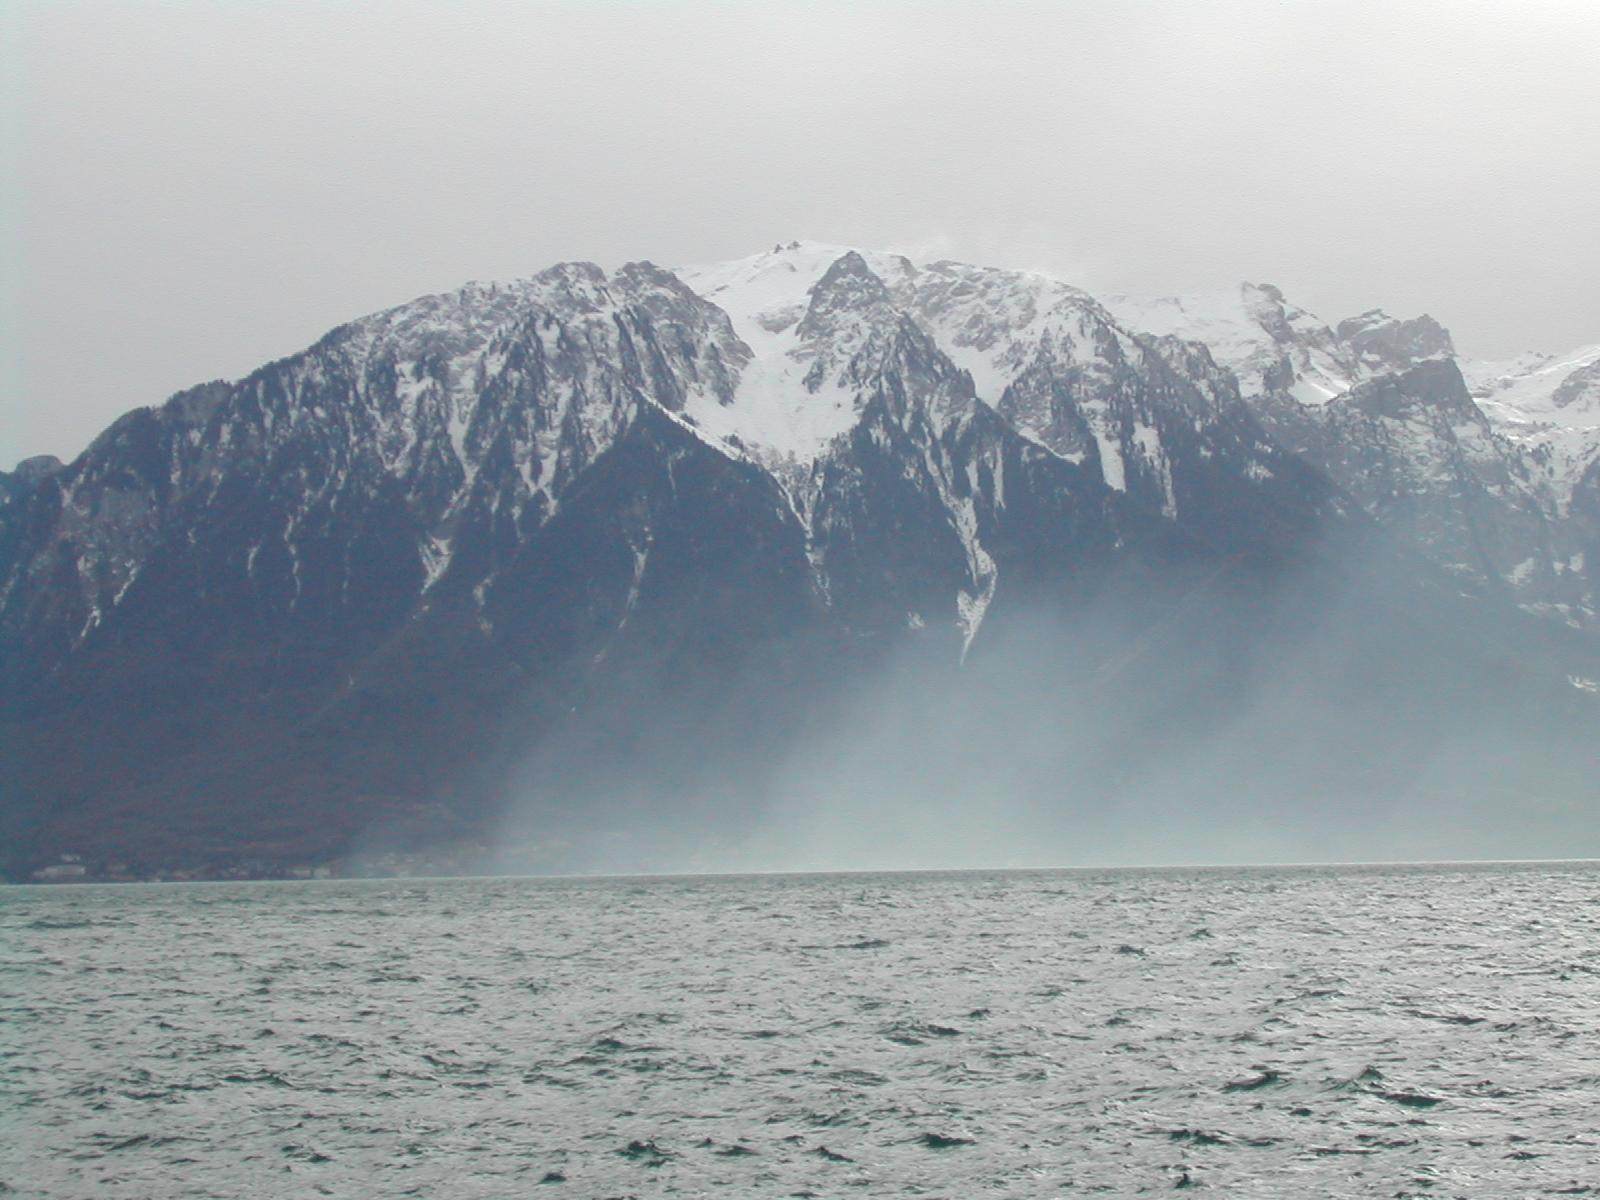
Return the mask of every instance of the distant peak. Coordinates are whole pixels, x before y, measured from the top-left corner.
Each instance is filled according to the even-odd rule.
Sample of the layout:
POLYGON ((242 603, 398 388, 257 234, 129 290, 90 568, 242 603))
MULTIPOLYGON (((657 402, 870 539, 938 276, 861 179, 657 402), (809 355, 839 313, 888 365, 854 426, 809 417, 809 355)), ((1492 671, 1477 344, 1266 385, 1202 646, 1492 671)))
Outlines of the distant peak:
POLYGON ((864 321, 870 323, 886 314, 892 307, 892 296, 883 279, 875 273, 861 254, 852 250, 836 259, 809 290, 807 312, 797 331, 803 341, 813 341, 831 336, 839 331, 842 321, 854 326, 864 321))
POLYGON ((687 292, 687 287, 675 273, 648 260, 640 260, 624 264, 614 272, 613 280, 628 286, 652 287, 672 292, 687 292))
POLYGON ((607 273, 598 265, 592 261, 561 261, 540 272, 536 277, 540 279, 576 281, 580 280, 592 283, 605 283, 607 273))
POLYGON ((13 477, 25 482, 31 483, 62 470, 64 463, 54 455, 45 454, 25 458, 19 462, 11 473, 13 477))
POLYGON ((562 295, 582 308, 597 309, 605 307, 609 302, 607 291, 608 277, 605 271, 595 263, 586 261, 574 261, 555 264, 534 276, 533 282, 551 294, 562 295))
POLYGON ((1354 316, 1341 321, 1337 327, 1341 337, 1347 337, 1366 329, 1393 323, 1395 319, 1382 307, 1374 307, 1354 316))
POLYGON ((1454 356, 1455 350, 1449 331, 1427 314, 1407 320, 1397 319, 1381 308, 1375 308, 1339 323, 1335 331, 1338 338, 1347 343, 1364 359, 1391 369, 1400 368, 1422 360, 1454 356))
POLYGON ((832 263, 810 291, 814 298, 835 289, 849 288, 861 299, 889 301, 890 295, 887 286, 858 251, 848 250, 832 263))

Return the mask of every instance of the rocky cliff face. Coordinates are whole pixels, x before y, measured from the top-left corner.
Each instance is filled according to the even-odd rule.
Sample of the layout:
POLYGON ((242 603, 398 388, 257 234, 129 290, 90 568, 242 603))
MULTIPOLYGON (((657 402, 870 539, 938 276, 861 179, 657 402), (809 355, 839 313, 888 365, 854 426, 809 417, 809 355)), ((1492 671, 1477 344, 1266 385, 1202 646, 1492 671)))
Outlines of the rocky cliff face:
POLYGON ((1207 342, 1239 379, 1244 400, 1276 442, 1318 466, 1370 514, 1469 587, 1509 595, 1529 610, 1592 629, 1600 612, 1600 594, 1583 548, 1595 537, 1581 506, 1573 503, 1584 474, 1600 456, 1600 404, 1591 404, 1595 349, 1556 359, 1533 356, 1507 363, 1458 362, 1449 333, 1429 316, 1400 321, 1377 309, 1328 327, 1268 285, 1244 285, 1236 295, 1147 300, 1117 297, 1112 306, 1129 326, 1207 342))
MULTIPOLYGON (((1472 581, 1502 579, 1520 598, 1552 596, 1575 562, 1552 525, 1553 472, 1539 478, 1466 390, 1441 328, 1367 315, 1330 333, 1265 287, 1243 294, 1253 333, 1201 345, 1187 324, 1148 335, 1080 291, 1036 275, 793 243, 744 260, 685 270, 564 264, 514 284, 470 286, 359 320, 236 383, 209 383, 120 419, 72 464, 32 460, 0 481, 0 681, 4 694, 0 814, 13 868, 66 849, 145 862, 304 861, 384 845, 472 841, 507 809, 569 840, 658 818, 690 830, 750 820, 780 763, 891 664, 918 663, 920 687, 1004 689, 1021 630, 1080 630, 1038 710, 1123 712, 1112 733, 1055 764, 1094 795, 1124 776, 1129 730, 1168 746, 1200 736, 1193 713, 1243 695, 1285 645, 1322 636, 1306 596, 1346 592, 1433 614, 1433 686, 1442 694, 1495 665, 1452 651, 1488 610, 1462 610, 1408 546, 1472 581)), ((1562 502, 1571 528, 1593 530, 1599 487, 1592 467, 1562 502)), ((1538 667, 1526 686, 1571 704, 1566 675, 1538 667)), ((1586 413, 1582 380, 1552 406, 1586 413)), ((1562 611, 1580 611, 1593 592, 1572 588, 1562 611)))

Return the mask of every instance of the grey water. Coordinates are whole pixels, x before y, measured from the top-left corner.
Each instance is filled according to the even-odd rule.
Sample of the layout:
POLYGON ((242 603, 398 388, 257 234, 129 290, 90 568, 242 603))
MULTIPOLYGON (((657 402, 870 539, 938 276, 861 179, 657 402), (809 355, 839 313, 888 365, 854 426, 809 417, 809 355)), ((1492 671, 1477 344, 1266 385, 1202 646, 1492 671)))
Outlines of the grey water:
POLYGON ((0 1194, 34 1197, 505 1196, 975 1196, 1142 1195, 1193 1187, 1228 1196, 1520 1196, 1600 1193, 1600 864, 1571 863, 557 880, 518 879, 7 888, 0 900, 0 1194))

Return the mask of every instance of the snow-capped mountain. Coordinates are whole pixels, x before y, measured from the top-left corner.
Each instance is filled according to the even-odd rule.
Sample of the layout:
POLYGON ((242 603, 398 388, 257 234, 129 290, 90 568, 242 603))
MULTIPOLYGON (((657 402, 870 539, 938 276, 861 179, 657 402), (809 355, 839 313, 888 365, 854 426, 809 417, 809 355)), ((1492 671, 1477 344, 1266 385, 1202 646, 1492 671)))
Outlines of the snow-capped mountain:
MULTIPOLYGON (((971 393, 1028 440, 1069 464, 1085 465, 1113 491, 1131 494, 1182 523, 1197 502, 1196 520, 1211 520, 1198 493, 1234 479, 1246 495, 1274 491, 1266 482, 1298 469, 1237 405, 1237 390, 1200 349, 1168 340, 1148 345, 1082 290, 1041 275, 941 261, 919 266, 901 256, 863 253, 833 246, 793 243, 747 259, 682 272, 689 284, 729 312, 742 339, 760 350, 732 405, 691 410, 702 425, 753 447, 768 463, 813 463, 822 444, 857 421, 848 380, 833 380, 818 365, 815 330, 831 318, 810 308, 812 286, 848 266, 855 282, 844 306, 850 339, 866 341, 872 327, 913 329, 971 380, 971 393), (803 389, 821 389, 822 400, 800 406, 792 381, 803 374, 803 389), (804 411, 773 409, 775 396, 804 411)), ((1296 489, 1309 486, 1304 478, 1284 483, 1296 489)))
POLYGON ((1514 442, 1534 466, 1534 482, 1554 514, 1564 515, 1572 505, 1575 493, 1600 459, 1600 344, 1559 356, 1529 355, 1510 362, 1465 362, 1461 366, 1472 395, 1500 434, 1514 442))
MULTIPOLYGON (((1490 665, 1475 629, 1489 621, 1533 664, 1547 651, 1509 610, 1467 605, 1409 547, 1472 579, 1506 578, 1529 603, 1584 569, 1551 529, 1600 509, 1570 422, 1600 407, 1578 368, 1554 384, 1519 440, 1497 408, 1530 391, 1539 363, 1473 384, 1506 399, 1473 401, 1437 324, 1368 314, 1330 330, 1265 287, 1230 301, 1101 302, 1042 275, 794 241, 744 259, 698 267, 559 265, 524 281, 467 286, 358 320, 239 381, 206 384, 118 420, 71 464, 32 459, 0 480, 0 685, 4 691, 0 816, 14 865, 65 849, 157 861, 286 860, 346 852, 375 830, 398 841, 465 839, 513 800, 567 831, 626 820, 648 778, 651 808, 727 823, 770 789, 770 773, 861 689, 908 655, 934 673, 932 691, 1008 690, 1025 630, 1070 631, 1037 713, 1084 703, 1118 730, 1065 764, 1085 796, 1127 775, 1117 739, 1138 728, 1170 750, 1243 703, 1290 643, 1305 653, 1336 627, 1409 694, 1449 695, 1490 665)), ((1560 670, 1532 670, 1527 686, 1572 704, 1572 653, 1564 642, 1560 670)), ((1350 700, 1333 677, 1294 692, 1285 710, 1350 700)), ((1593 589, 1548 600, 1581 612, 1593 589)))
POLYGON ((1239 381, 1243 398, 1277 442, 1317 465, 1373 515, 1467 584, 1503 589, 1531 610, 1592 626, 1600 607, 1592 550, 1596 535, 1589 496, 1600 451, 1600 405, 1595 401, 1600 347, 1556 358, 1533 355, 1505 363, 1459 361, 1449 333, 1429 316, 1399 321, 1378 309, 1330 326, 1290 302, 1274 286, 1245 284, 1234 292, 1199 297, 1108 298, 1108 305, 1130 327, 1205 343, 1239 381))

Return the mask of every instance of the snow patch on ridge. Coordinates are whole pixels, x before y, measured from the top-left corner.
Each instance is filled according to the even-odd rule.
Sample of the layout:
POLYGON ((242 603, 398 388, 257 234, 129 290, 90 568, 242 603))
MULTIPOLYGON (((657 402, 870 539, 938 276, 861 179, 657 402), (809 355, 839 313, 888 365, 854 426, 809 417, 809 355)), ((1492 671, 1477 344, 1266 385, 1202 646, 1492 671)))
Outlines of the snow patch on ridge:
MULTIPOLYGON (((811 290, 850 248, 814 242, 792 242, 765 253, 727 262, 679 269, 675 273, 699 295, 722 308, 753 358, 740 375, 733 400, 728 405, 709 395, 692 396, 684 410, 710 434, 746 446, 771 465, 799 472, 820 456, 829 443, 852 428, 860 414, 854 392, 829 379, 807 383, 809 364, 798 331, 808 309, 811 290)), ((886 283, 902 277, 905 261, 880 253, 857 252, 886 283)))
POLYGON ((966 497, 952 507, 952 515, 967 556, 969 574, 975 590, 959 590, 956 599, 958 622, 962 631, 961 661, 965 659, 995 594, 998 578, 997 565, 978 539, 976 510, 972 497, 966 497))
POLYGON ((1178 296, 1104 295, 1098 298, 1119 322, 1131 329, 1157 337, 1171 336, 1205 344, 1218 364, 1234 371, 1246 396, 1261 392, 1287 357, 1295 371, 1289 390, 1300 404, 1312 407, 1323 405, 1359 382, 1363 375, 1358 365, 1341 353, 1332 330, 1312 314, 1285 301, 1279 291, 1269 285, 1241 284, 1236 288, 1178 296))
POLYGON ((1527 355, 1504 361, 1461 362, 1461 370, 1477 403, 1499 433, 1526 451, 1558 515, 1567 513, 1575 484, 1600 454, 1600 345, 1593 345, 1559 356, 1527 355))

